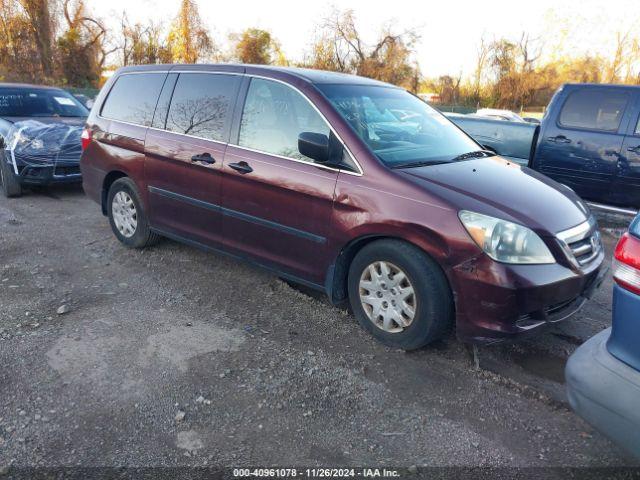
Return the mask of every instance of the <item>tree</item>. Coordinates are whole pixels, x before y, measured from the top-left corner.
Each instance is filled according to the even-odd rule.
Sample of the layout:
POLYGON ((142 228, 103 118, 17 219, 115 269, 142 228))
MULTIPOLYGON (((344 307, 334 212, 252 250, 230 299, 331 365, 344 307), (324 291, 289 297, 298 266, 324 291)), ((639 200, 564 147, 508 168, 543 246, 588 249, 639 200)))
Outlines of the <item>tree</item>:
POLYGON ((489 63, 492 68, 495 80, 492 89, 492 104, 501 108, 516 109, 522 110, 527 105, 538 90, 545 87, 541 82, 541 77, 535 69, 540 56, 541 48, 537 39, 531 39, 527 33, 523 33, 517 42, 502 38, 493 42, 490 46, 489 63))
POLYGON ((136 65, 145 64, 168 63, 172 61, 171 54, 162 35, 162 27, 150 21, 146 26, 140 23, 130 24, 126 13, 123 13, 121 21, 121 37, 118 49, 121 54, 122 65, 136 65))
POLYGON ((90 16, 83 0, 63 0, 63 14, 66 24, 66 31, 57 39, 57 47, 61 73, 61 80, 67 84, 77 86, 97 86, 108 54, 112 53, 115 49, 107 50, 105 46, 106 29, 100 21, 90 16))
POLYGON ((336 49, 335 43, 329 40, 326 36, 319 37, 313 45, 310 59, 302 63, 307 67, 315 69, 331 71, 344 72, 346 71, 346 59, 341 57, 339 52, 336 49))
POLYGON ((461 74, 454 78, 455 77, 448 75, 441 76, 429 85, 431 89, 433 89, 437 93, 441 103, 448 105, 454 105, 459 103, 460 99, 460 86, 462 78, 461 74))
POLYGON ((51 13, 50 0, 20 0, 21 3, 29 19, 29 23, 38 53, 43 75, 47 78, 53 77, 53 44, 55 25, 51 13))
POLYGON ((286 63, 282 55, 279 44, 273 37, 270 32, 255 28, 248 28, 240 34, 234 34, 230 35, 230 39, 234 44, 234 55, 241 63, 256 64, 286 63))
POLYGON ((177 16, 174 21, 168 36, 168 48, 171 53, 172 61, 178 63, 196 63, 201 60, 205 59, 212 54, 214 47, 213 42, 207 30, 203 25, 200 18, 197 6, 194 0, 182 0, 177 16))
POLYGON ((359 64, 356 70, 357 74, 402 86, 415 92, 417 87, 415 78, 419 78, 419 72, 415 64, 411 60, 412 51, 411 47, 411 43, 407 43, 400 35, 393 35, 387 32, 383 34, 383 38, 377 43, 369 53, 359 64))
POLYGON ((486 69, 490 53, 490 46, 483 36, 476 50, 476 62, 474 72, 474 78, 473 83, 474 87, 472 100, 476 103, 480 102, 481 94, 481 89, 486 73, 486 69))
POLYGON ((384 28, 378 41, 371 45, 366 44, 356 26, 355 14, 351 9, 343 12, 337 10, 324 21, 319 37, 315 42, 308 66, 344 72, 353 73, 400 85, 415 91, 420 81, 420 75, 418 67, 412 59, 414 52, 413 46, 418 37, 414 31, 410 30, 398 33, 389 28, 384 28))
POLYGON ((41 64, 32 60, 39 57, 37 49, 33 41, 31 23, 26 13, 20 4, 13 0, 0 0, 0 78, 15 81, 34 81, 41 73, 41 64))
POLYGON ((614 51, 609 64, 606 69, 605 81, 609 83, 623 82, 626 83, 634 83, 634 79, 640 78, 640 68, 635 76, 633 72, 634 67, 639 67, 640 57, 640 37, 635 36, 631 33, 638 30, 639 23, 637 21, 630 30, 624 32, 616 31, 616 39, 614 51))

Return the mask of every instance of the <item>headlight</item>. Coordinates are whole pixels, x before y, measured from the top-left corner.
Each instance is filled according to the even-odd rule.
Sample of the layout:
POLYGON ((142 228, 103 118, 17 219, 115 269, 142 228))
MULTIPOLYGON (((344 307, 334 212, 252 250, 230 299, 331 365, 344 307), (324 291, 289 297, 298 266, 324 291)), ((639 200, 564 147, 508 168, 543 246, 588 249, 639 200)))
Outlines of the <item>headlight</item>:
POLYGON ((39 150, 44 148, 44 143, 42 139, 38 138, 32 138, 28 136, 23 132, 19 132, 13 139, 17 142, 16 145, 22 148, 28 148, 34 150, 39 150))
POLYGON ((459 211, 459 218, 472 238, 488 256, 499 262, 514 264, 546 264, 555 263, 555 259, 545 244, 536 233, 524 226, 496 218, 468 211, 459 211))

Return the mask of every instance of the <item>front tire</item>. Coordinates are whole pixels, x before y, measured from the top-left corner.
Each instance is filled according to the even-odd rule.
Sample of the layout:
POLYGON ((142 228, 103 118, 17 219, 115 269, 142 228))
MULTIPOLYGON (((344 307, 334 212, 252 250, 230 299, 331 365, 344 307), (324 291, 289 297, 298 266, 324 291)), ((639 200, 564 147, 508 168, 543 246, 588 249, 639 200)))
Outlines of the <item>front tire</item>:
POLYGON ((453 298, 447 279, 438 264, 419 248, 402 241, 389 239, 375 241, 365 246, 356 256, 352 262, 349 271, 348 284, 349 300, 354 313, 361 326, 385 345, 406 350, 414 350, 442 338, 450 331, 453 321, 453 298))
POLYGON ((10 166, 3 157, 0 157, 0 182, 2 186, 2 192, 6 198, 18 197, 22 195, 22 188, 15 174, 12 170, 10 166))
POLYGON ((144 211, 140 197, 134 182, 129 178, 125 177, 114 181, 108 192, 107 203, 108 218, 113 232, 120 242, 130 248, 144 248, 155 244, 160 237, 150 230, 148 219, 144 211))

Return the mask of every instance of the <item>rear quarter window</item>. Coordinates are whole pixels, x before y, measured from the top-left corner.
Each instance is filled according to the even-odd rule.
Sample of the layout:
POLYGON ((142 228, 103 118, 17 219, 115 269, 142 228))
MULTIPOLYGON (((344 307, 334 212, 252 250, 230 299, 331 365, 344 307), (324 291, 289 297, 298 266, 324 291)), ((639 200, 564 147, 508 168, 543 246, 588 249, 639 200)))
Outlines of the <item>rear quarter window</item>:
POLYGON ((599 89, 581 89, 570 93, 562 108, 558 122, 565 127, 580 128, 612 132, 617 131, 629 99, 628 93, 624 92, 599 89))
POLYGON ((143 126, 151 126, 155 107, 167 73, 137 73, 135 74, 124 74, 119 77, 110 91, 102 108, 101 115, 106 118, 135 124, 143 126))

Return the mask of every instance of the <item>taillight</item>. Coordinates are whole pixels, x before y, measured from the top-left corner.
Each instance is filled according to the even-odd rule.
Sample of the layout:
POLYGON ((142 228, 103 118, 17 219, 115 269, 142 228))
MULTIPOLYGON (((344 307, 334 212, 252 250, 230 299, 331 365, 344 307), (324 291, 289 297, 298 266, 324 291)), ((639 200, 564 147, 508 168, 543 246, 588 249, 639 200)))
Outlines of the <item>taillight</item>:
POLYGON ((622 237, 618 243, 614 253, 613 268, 613 277, 618 285, 637 294, 640 294, 640 240, 627 232, 622 237))
POLYGON ((91 130, 85 127, 82 132, 81 137, 81 144, 82 150, 84 150, 88 147, 90 143, 92 138, 92 134, 91 130))

